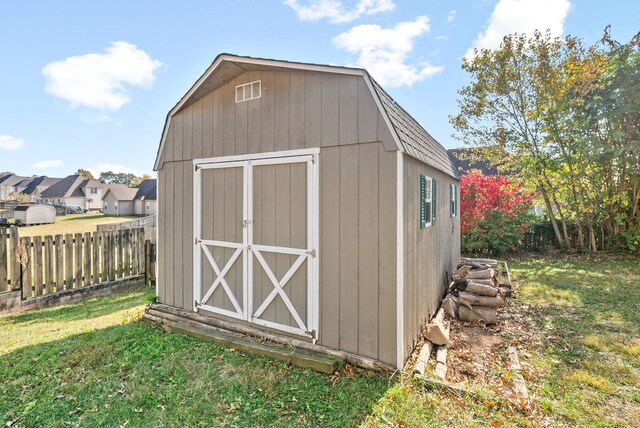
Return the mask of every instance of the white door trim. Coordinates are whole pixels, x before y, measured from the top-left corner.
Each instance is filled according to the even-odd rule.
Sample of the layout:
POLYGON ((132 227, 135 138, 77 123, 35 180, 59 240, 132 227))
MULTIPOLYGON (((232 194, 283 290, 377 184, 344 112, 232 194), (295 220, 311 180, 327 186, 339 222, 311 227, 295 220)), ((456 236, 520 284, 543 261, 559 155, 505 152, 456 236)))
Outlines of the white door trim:
POLYGON ((194 281, 193 286, 194 312, 200 308, 224 315, 245 320, 249 322, 312 338, 315 343, 319 335, 319 303, 320 299, 319 286, 319 157, 319 148, 200 159, 194 159, 194 195, 193 199, 194 215, 194 281), (295 248, 253 244, 253 166, 290 164, 292 163, 306 163, 307 169, 307 248, 295 248), (202 239, 202 169, 234 168, 243 168, 243 242, 239 243, 202 239), (219 284, 221 285, 237 311, 224 309, 202 304, 202 281, 201 272, 203 251, 214 271, 217 277, 205 295, 208 299, 219 284), (283 288, 304 262, 307 261, 307 305, 306 322, 291 303, 283 288), (269 278, 274 288, 254 313, 253 302, 253 259, 254 255, 269 278), (243 294, 242 307, 233 297, 224 276, 239 256, 238 249, 243 253, 243 294), (259 318, 267 307, 279 294, 296 323, 297 327, 280 324, 259 318), (262 256, 261 252, 271 252, 299 256, 284 277, 278 280, 262 256), (237 250, 229 261, 221 268, 210 261, 207 246, 218 246, 237 250))

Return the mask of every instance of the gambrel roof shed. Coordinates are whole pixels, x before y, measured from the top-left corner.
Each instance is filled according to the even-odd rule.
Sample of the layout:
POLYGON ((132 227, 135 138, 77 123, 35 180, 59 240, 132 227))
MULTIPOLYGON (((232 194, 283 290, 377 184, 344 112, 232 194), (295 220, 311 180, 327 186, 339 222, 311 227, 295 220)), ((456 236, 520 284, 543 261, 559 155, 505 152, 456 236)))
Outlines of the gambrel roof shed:
POLYGON ((444 148, 363 69, 263 59, 221 54, 167 115, 155 164, 158 175, 158 255, 159 259, 157 312, 168 311, 188 318, 195 311, 227 326, 249 327, 307 341, 323 349, 331 349, 401 368, 419 337, 422 326, 437 309, 449 275, 459 259, 458 177, 444 148))

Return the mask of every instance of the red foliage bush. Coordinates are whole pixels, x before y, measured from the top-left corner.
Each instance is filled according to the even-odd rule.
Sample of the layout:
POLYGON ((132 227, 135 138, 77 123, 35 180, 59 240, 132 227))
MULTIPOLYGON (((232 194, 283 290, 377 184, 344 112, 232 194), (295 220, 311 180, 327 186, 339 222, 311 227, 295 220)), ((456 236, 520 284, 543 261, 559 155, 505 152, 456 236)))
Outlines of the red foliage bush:
POLYGON ((460 201, 462 248, 465 253, 488 253, 499 254, 516 247, 521 241, 525 231, 529 226, 531 215, 533 193, 527 192, 524 188, 524 183, 515 181, 503 176, 484 176, 480 171, 473 171, 461 177, 460 188, 460 201))

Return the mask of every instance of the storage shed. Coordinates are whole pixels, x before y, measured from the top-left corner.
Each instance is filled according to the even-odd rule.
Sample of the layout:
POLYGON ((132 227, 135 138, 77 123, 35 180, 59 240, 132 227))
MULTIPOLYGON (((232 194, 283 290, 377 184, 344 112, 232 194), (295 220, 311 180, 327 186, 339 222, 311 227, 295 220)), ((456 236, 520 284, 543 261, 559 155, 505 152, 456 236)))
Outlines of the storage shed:
POLYGON ((198 313, 222 321, 229 328, 248 326, 313 343, 398 368, 403 366, 421 333, 421 329, 439 305, 448 278, 459 258, 458 177, 443 147, 372 79, 366 70, 220 54, 167 116, 155 165, 158 175, 158 307, 171 307, 172 315, 198 313))
POLYGON ((54 223, 56 218, 56 209, 52 205, 40 204, 19 204, 14 210, 14 219, 19 221, 22 225, 45 224, 54 223))

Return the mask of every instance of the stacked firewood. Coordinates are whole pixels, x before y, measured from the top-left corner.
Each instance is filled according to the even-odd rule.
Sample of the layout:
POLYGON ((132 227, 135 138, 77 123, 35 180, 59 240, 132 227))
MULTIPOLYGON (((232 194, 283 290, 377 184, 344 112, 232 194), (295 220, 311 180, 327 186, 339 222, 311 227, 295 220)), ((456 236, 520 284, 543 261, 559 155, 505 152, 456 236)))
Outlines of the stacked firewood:
POLYGON ((497 320, 497 309, 504 306, 506 297, 511 296, 511 285, 507 266, 504 261, 504 272, 499 271, 498 261, 489 259, 464 259, 458 265, 456 270, 452 275, 452 280, 449 292, 443 302, 443 307, 449 316, 468 322, 482 321, 488 324, 495 324, 497 320))

